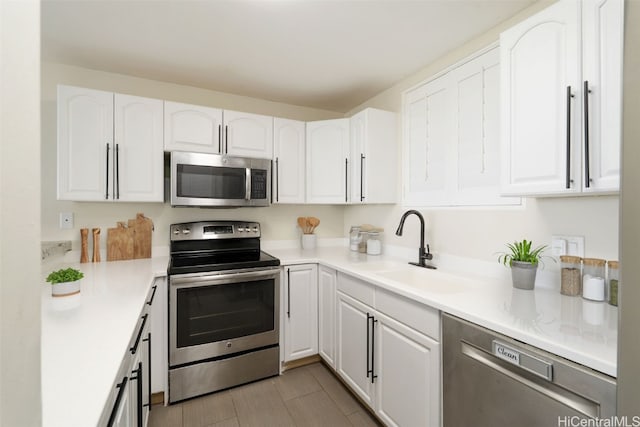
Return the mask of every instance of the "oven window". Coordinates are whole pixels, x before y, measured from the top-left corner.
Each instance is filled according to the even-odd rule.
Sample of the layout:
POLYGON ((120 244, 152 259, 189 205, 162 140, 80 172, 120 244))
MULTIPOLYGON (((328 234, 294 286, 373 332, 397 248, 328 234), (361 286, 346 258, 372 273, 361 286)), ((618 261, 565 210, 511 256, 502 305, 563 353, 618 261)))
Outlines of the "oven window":
POLYGON ((241 337, 274 330, 274 295, 275 279, 180 289, 177 290, 177 347, 179 348, 209 343, 241 337))
POLYGON ((225 199, 244 199, 246 195, 246 168, 219 167, 195 165, 177 164, 177 197, 225 199))

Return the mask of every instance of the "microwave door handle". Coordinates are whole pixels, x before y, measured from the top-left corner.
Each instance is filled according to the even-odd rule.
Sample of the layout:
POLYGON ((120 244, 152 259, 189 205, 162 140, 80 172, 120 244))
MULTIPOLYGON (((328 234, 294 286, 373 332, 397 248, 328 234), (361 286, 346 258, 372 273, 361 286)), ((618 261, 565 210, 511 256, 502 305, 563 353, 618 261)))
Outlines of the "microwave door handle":
POLYGON ((251 168, 246 168, 246 191, 245 200, 249 201, 250 199, 251 201, 251 168))

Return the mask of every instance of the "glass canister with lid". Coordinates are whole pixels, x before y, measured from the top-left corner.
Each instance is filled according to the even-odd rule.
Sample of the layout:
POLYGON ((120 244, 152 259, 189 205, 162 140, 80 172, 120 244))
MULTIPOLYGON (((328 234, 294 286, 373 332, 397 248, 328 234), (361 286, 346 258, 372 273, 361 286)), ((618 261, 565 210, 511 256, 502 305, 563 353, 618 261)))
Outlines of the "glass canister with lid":
POLYGON ((564 255, 560 256, 561 266, 561 294, 569 296, 577 296, 581 294, 582 288, 581 257, 564 255))
POLYGON ((619 284, 619 261, 608 261, 608 282, 609 298, 608 300, 610 305, 618 306, 619 284))
POLYGON ((351 226, 350 233, 349 231, 350 245, 350 250, 352 251, 356 251, 356 253, 359 249, 359 245, 361 241, 360 227, 358 226, 351 226))
POLYGON ((380 231, 371 231, 368 233, 368 237, 366 249, 367 254, 372 255, 380 255, 382 251, 382 244, 380 238, 380 231))
POLYGON ((602 259, 592 258, 583 258, 583 273, 582 294, 583 298, 595 301, 604 301, 606 296, 605 292, 605 267, 606 261, 602 259))

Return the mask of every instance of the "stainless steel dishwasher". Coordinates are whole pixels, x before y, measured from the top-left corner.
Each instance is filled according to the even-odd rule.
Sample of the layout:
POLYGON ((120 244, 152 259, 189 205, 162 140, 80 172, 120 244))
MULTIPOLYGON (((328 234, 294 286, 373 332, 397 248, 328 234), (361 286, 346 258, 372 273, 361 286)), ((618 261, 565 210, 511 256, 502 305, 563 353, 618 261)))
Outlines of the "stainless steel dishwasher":
POLYGON ((616 383, 615 379, 582 366, 450 315, 442 314, 443 345, 443 426, 448 427, 473 427, 520 426, 527 427, 569 425, 578 425, 558 421, 569 417, 590 418, 614 417, 616 409, 616 383))

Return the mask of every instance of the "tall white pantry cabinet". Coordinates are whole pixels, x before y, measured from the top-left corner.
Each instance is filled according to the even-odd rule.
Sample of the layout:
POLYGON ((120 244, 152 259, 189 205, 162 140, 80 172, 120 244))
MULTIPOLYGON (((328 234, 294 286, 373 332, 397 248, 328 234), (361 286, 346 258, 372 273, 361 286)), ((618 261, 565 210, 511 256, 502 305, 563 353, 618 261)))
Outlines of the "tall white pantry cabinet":
POLYGON ((617 192, 619 187, 621 124, 623 0, 561 0, 551 6, 502 33, 500 39, 502 87, 502 190, 504 194, 529 195, 565 195, 585 193, 617 192))

